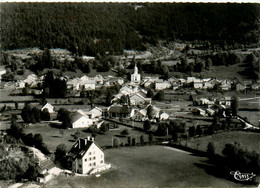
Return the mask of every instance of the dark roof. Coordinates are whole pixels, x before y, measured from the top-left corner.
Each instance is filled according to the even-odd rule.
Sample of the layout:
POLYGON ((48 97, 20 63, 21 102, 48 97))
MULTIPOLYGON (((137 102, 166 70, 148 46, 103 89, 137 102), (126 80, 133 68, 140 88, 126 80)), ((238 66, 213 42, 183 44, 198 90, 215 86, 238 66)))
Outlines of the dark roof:
POLYGON ((131 112, 131 108, 127 107, 129 106, 114 105, 116 106, 111 106, 109 109, 109 113, 116 113, 125 114, 129 114, 131 112))
POLYGON ((88 140, 83 138, 79 138, 74 144, 68 154, 69 157, 72 157, 72 159, 81 158, 84 156, 84 155, 88 150, 92 144, 94 144, 101 150, 102 150, 100 146, 93 141, 92 140, 88 140), (80 148, 79 146, 80 143, 80 148))
POLYGON ((54 167, 56 166, 54 164, 51 160, 47 159, 42 161, 38 164, 38 167, 42 170, 48 169, 49 170, 53 168, 54 167))

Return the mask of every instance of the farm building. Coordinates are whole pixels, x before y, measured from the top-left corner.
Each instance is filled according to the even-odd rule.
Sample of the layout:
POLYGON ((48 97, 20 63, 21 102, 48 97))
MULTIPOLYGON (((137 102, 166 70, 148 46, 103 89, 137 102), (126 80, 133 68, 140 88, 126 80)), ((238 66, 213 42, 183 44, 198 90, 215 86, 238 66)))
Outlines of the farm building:
POLYGON ((110 164, 106 164, 105 161, 105 155, 100 146, 97 145, 93 138, 87 137, 89 138, 82 139, 84 138, 79 138, 74 144, 68 154, 69 159, 71 162, 71 168, 74 172, 82 174, 91 174, 103 171, 104 170, 108 169, 112 166, 110 164))
POLYGON ((41 112, 42 111, 45 109, 47 109, 49 113, 53 113, 54 112, 54 108, 51 104, 47 103, 41 108, 41 112))
POLYGON ((79 114, 80 113, 77 113, 73 114, 71 118, 71 122, 72 128, 87 128, 91 126, 92 124, 93 126, 93 120, 88 118, 87 116, 79 114))

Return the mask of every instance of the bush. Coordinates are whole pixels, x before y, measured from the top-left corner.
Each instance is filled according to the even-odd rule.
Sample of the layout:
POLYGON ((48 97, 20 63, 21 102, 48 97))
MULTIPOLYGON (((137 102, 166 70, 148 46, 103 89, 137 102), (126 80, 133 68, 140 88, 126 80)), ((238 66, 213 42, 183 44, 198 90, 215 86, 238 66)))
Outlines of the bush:
POLYGON ((128 129, 123 129, 125 130, 122 130, 120 134, 123 135, 127 136, 128 134, 129 136, 129 132, 128 129))
POLYGON ((210 155, 214 155, 215 153, 215 146, 214 142, 209 142, 208 146, 207 147, 207 153, 210 155))

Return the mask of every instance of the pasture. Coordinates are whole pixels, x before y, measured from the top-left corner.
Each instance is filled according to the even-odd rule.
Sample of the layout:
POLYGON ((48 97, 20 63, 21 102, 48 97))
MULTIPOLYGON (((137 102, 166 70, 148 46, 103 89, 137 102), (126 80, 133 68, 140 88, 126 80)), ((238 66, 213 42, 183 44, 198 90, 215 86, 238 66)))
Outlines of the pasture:
MULTIPOLYGON (((224 149, 225 144, 233 142, 238 142, 242 145, 252 150, 259 151, 260 145, 260 134, 258 133, 251 132, 237 131, 232 131, 228 132, 221 132, 210 136, 206 136, 194 139, 188 140, 188 147, 195 149, 198 148, 198 150, 206 151, 207 150, 207 146, 209 142, 214 142, 215 144, 215 152, 218 154, 222 154, 222 150, 224 149)), ((182 141, 182 145, 186 145, 186 140, 182 141)))
POLYGON ((213 176, 212 171, 215 167, 207 163, 207 158, 193 155, 187 152, 168 147, 160 146, 146 146, 142 147, 138 147, 113 149, 105 150, 105 161, 112 164, 112 170, 102 174, 100 177, 93 176, 83 177, 59 177, 48 183, 46 187, 103 187, 177 187, 192 187, 238 187, 243 185, 221 178, 213 176))

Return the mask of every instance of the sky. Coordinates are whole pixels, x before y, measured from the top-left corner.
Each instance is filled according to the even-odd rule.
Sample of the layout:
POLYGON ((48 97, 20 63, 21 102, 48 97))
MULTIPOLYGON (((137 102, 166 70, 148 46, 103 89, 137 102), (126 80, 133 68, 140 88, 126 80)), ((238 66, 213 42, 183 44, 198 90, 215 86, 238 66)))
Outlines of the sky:
POLYGON ((121 3, 128 2, 140 2, 138 3, 145 2, 196 2, 211 3, 215 2, 220 3, 228 3, 226 2, 235 3, 260 3, 260 0, 227 0, 229 1, 223 0, 0 0, 0 2, 123 2, 121 3))

